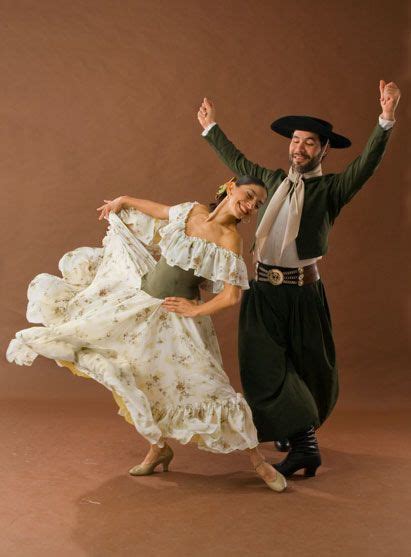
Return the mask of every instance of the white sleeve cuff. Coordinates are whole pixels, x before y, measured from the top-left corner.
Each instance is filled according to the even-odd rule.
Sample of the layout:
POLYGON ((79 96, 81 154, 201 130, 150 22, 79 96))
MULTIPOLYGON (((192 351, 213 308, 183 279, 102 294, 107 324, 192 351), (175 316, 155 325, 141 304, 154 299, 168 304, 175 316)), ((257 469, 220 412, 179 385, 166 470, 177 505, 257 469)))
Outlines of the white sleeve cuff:
POLYGON ((201 135, 204 137, 208 134, 208 133, 216 124, 216 122, 212 122, 204 129, 201 135))
POLYGON ((395 122, 395 120, 387 120, 379 116, 379 125, 386 131, 390 129, 394 126, 395 122))

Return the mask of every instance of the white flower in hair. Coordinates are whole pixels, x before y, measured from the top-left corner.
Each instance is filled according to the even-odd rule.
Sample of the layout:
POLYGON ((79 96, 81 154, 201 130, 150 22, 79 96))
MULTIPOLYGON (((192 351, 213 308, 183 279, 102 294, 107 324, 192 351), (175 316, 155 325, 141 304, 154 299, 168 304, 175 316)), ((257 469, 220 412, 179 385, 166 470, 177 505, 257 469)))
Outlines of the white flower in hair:
POLYGON ((214 197, 218 198, 223 194, 227 192, 227 189, 230 184, 235 183, 235 177, 232 177, 230 180, 223 184, 218 187, 216 191, 216 196, 214 197))

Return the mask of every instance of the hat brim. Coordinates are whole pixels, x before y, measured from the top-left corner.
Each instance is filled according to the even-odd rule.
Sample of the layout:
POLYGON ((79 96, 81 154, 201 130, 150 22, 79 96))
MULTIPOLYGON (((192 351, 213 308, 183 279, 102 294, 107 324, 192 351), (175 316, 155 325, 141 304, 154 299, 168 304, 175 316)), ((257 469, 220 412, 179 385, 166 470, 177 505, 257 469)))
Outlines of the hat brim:
POLYGON ((295 130, 309 131, 328 139, 331 147, 334 148, 347 148, 351 146, 351 141, 347 138, 339 134, 337 134, 324 125, 317 119, 307 116, 286 116, 274 121, 270 126, 273 131, 285 137, 291 138, 295 130))

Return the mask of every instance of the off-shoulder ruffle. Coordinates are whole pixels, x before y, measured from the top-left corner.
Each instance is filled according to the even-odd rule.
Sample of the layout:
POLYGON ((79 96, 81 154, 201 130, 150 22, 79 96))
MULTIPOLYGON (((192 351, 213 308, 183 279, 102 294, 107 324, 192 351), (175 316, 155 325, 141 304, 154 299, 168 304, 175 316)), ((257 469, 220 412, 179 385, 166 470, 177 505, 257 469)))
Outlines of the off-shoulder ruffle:
POLYGON ((232 251, 207 240, 197 237, 187 235, 185 229, 187 217, 192 208, 197 202, 188 202, 171 207, 169 223, 158 231, 161 237, 159 244, 163 255, 169 265, 179 267, 185 270, 193 269, 195 275, 203 277, 212 283, 212 290, 215 294, 223 289, 225 282, 245 289, 249 288, 247 269, 243 258, 232 251))
POLYGON ((137 210, 132 208, 123 209, 117 214, 122 221, 129 229, 134 236, 140 240, 153 255, 158 255, 159 252, 158 243, 160 239, 159 230, 163 227, 168 224, 168 220, 156 219, 137 210))

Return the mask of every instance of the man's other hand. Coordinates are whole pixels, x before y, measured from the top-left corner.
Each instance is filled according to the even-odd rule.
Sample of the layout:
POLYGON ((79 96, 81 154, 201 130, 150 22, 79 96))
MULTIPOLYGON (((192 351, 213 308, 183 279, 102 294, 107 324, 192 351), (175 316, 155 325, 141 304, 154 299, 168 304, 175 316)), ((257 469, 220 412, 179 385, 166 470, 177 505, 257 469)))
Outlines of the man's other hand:
POLYGON ((204 98, 198 112, 197 117, 202 127, 206 129, 210 124, 215 123, 215 109, 213 104, 211 100, 204 98))
POLYGON ((401 96, 401 92, 397 85, 393 82, 386 83, 384 80, 380 80, 380 102, 382 110, 381 118, 388 120, 395 120, 395 110, 397 106, 401 96))

